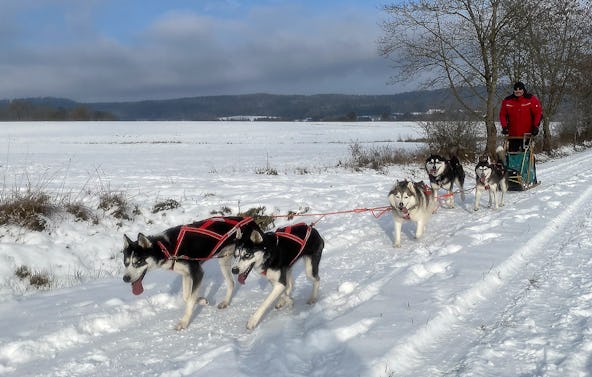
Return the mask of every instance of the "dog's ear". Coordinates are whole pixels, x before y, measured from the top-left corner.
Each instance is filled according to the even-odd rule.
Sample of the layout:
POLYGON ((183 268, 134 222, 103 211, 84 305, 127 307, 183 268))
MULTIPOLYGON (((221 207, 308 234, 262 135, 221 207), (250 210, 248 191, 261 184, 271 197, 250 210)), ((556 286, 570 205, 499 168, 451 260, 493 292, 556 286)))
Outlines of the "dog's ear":
POLYGON ((263 238, 260 232, 254 230, 251 232, 250 239, 254 244, 259 244, 263 243, 263 238))
POLYGON ((143 234, 142 233, 138 233, 138 242, 139 246, 145 249, 151 248, 152 246, 152 242, 143 234))
POLYGON ((123 249, 122 251, 128 248, 133 242, 128 236, 124 234, 124 244, 123 249))
POLYGON ((407 187, 411 192, 415 194, 416 192, 414 183, 411 181, 410 180, 407 184, 407 187))
POLYGON ((235 235, 235 239, 238 240, 240 240, 242 237, 242 232, 240 228, 237 228, 235 235))

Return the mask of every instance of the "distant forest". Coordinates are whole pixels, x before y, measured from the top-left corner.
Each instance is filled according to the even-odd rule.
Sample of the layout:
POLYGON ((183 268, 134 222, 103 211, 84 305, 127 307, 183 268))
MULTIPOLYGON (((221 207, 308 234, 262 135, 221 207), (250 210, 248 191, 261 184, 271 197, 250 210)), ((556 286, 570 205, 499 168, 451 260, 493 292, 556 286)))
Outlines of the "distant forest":
POLYGON ((50 97, 0 100, 0 121, 37 121, 134 120, 179 120, 196 121, 230 119, 274 120, 289 121, 305 120, 314 121, 410 120, 416 120, 440 118, 450 118, 459 111, 453 97, 445 90, 411 92, 389 95, 340 95, 334 94, 312 95, 278 95, 262 94, 209 96, 147 101, 82 103, 70 100, 50 97))

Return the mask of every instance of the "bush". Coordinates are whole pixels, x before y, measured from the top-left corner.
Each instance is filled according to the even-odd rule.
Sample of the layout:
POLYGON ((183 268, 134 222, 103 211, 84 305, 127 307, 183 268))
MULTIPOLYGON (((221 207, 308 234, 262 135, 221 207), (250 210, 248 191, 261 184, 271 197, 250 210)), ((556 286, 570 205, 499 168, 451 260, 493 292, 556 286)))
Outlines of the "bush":
POLYGON ((47 229, 48 225, 47 219, 55 212, 56 206, 52 204, 49 196, 43 192, 28 190, 24 193, 16 192, 10 197, 0 199, 0 225, 18 225, 30 230, 37 231, 42 231, 47 229))
POLYGON ((430 153, 439 154, 443 156, 449 156, 451 151, 455 151, 459 159, 466 161, 475 161, 477 156, 480 154, 477 150, 481 138, 478 136, 484 134, 482 122, 466 120, 460 120, 458 121, 432 121, 420 122, 419 124, 423 131, 426 143, 430 153))
POLYGON ((162 211, 175 209, 180 207, 180 203, 173 199, 168 199, 164 201, 156 204, 155 204, 152 210, 152 213, 157 213, 162 211))
POLYGON ((255 207, 248 210, 244 212, 239 212, 238 216, 252 217, 257 224, 259 225, 262 230, 267 230, 274 225, 274 219, 272 216, 263 214, 266 209, 265 205, 260 207, 255 207))
POLYGON ((29 284, 33 287, 38 289, 48 287, 51 285, 51 279, 48 273, 38 272, 33 272, 26 266, 19 266, 15 272, 15 276, 21 280, 28 280, 29 284))
POLYGON ((112 216, 118 219, 125 220, 131 220, 132 218, 131 214, 132 212, 127 201, 122 194, 111 193, 107 193, 100 196, 99 201, 98 209, 104 210, 105 212, 109 212, 112 216))
POLYGON ((350 160, 344 163, 341 162, 337 165, 357 170, 369 168, 380 171, 381 170, 388 166, 398 164, 408 164, 417 162, 419 157, 419 152, 413 152, 406 150, 389 146, 374 147, 366 150, 360 143, 354 142, 349 147, 351 156, 350 160))
POLYGON ((66 211, 74 216, 76 221, 89 221, 96 225, 100 222, 96 214, 93 213, 91 209, 81 204, 77 203, 68 203, 63 207, 66 211))

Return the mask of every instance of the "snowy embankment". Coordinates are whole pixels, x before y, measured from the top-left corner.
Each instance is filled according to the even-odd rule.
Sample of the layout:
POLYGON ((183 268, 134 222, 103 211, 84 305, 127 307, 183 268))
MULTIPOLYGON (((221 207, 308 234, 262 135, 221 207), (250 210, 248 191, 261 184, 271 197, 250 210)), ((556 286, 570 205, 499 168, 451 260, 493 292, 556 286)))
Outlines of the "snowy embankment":
MULTIPOLYGON (((98 225, 61 222, 48 234, 18 234, 4 229, 0 252, 4 264, 0 322, 0 374, 11 376, 209 376, 214 375, 259 376, 583 376, 592 374, 592 188, 591 151, 538 165, 541 185, 529 191, 508 193, 505 208, 473 210, 474 192, 468 192, 464 204, 456 197, 456 208, 438 208, 423 239, 413 240, 414 224, 404 224, 401 249, 392 248, 392 219, 390 213, 376 218, 369 212, 298 218, 293 221, 315 222, 326 243, 321 269, 320 301, 312 307, 305 304, 310 288, 300 265, 295 266, 294 308, 269 311, 254 331, 245 330, 246 320, 270 291, 265 279, 250 275, 246 285, 237 287, 231 306, 224 310, 215 309, 225 290, 216 262, 208 262, 202 292, 211 305, 198 307, 188 330, 177 332, 172 329, 183 312, 179 276, 167 271, 151 272, 144 280, 145 293, 137 298, 122 281, 119 254, 123 234, 154 233, 167 227, 209 216, 209 212, 225 206, 235 209, 262 206, 277 214, 308 208, 309 212, 324 213, 385 205, 388 190, 396 179, 427 179, 420 166, 392 167, 386 175, 371 171, 353 172, 331 166, 347 156, 348 142, 397 143, 397 128, 388 124, 337 125, 275 124, 275 140, 268 140, 271 125, 231 124, 235 131, 211 137, 200 125, 176 124, 179 135, 167 136, 170 143, 150 143, 163 138, 167 124, 150 125, 140 131, 116 126, 101 131, 99 144, 81 142, 85 136, 45 152, 31 152, 19 136, 13 136, 9 158, 40 167, 70 160, 66 181, 73 191, 93 172, 101 171, 99 184, 127 190, 144 214, 118 228, 107 217, 98 225), (15 295, 23 288, 10 276, 18 264, 35 262, 56 272, 82 271, 85 278, 50 291, 15 295), (163 215, 149 213, 157 197, 179 199, 183 207, 163 215), (255 170, 270 165, 279 171, 278 175, 254 174, 255 170), (139 140, 144 144, 118 144, 118 140, 139 140), (93 278, 91 269, 103 271, 93 278), (52 162, 42 162, 49 154, 52 162)), ((472 166, 466 166, 468 189, 472 188, 472 166)), ((288 222, 278 218, 277 227, 288 222)))

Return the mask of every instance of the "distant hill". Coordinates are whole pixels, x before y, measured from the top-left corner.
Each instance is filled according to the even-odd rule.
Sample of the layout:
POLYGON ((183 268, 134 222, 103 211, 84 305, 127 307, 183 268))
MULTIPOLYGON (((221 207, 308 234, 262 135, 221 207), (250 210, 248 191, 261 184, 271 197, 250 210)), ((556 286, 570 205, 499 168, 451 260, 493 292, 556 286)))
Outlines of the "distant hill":
MULTIPOLYGON (((416 113, 425 113, 432 109, 456 110, 458 106, 448 90, 435 90, 431 91, 420 91, 389 95, 350 95, 330 94, 308 95, 282 95, 260 94, 209 96, 128 102, 104 102, 82 103, 60 98, 29 98, 10 101, 6 100, 0 101, 0 120, 16 120, 10 110, 17 101, 28 104, 33 109, 54 109, 60 113, 83 109, 88 113, 100 115, 104 119, 133 120, 216 120, 222 118, 246 116, 283 120, 342 120, 373 119, 398 120, 417 119, 416 113)), ((35 120, 43 120, 38 119, 41 113, 37 111, 35 120)), ((21 116, 19 120, 27 120, 21 116)))
POLYGON ((260 94, 194 97, 174 99, 132 102, 92 103, 87 104, 93 109, 110 113, 122 120, 215 120, 223 117, 242 116, 262 116, 286 120, 329 120, 351 116, 387 117, 392 114, 400 117, 418 112, 425 112, 433 108, 446 109, 454 108, 455 102, 446 90, 434 90, 388 95, 346 95, 332 94, 306 95, 282 95, 260 94))

